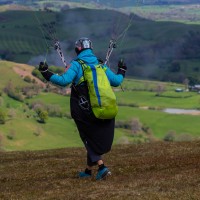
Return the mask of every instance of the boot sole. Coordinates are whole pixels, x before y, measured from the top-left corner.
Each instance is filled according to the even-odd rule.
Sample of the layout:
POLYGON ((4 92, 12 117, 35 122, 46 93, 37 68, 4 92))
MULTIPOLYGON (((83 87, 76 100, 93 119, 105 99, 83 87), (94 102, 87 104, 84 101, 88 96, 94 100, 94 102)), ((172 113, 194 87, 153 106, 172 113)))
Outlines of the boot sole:
POLYGON ((110 171, 106 171, 102 174, 102 178, 98 180, 106 180, 110 175, 111 177, 111 172, 110 171))

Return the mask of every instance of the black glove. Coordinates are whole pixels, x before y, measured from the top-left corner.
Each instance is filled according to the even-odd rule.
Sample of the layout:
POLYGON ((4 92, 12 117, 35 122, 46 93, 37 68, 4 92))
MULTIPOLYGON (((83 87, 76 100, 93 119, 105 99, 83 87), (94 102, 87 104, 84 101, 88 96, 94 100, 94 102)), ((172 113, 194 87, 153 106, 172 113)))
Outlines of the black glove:
POLYGON ((104 64, 104 61, 100 58, 96 59, 98 60, 99 64, 104 64))
POLYGON ((48 64, 45 62, 40 62, 38 70, 41 72, 44 72, 48 70, 48 64))
POLYGON ((123 59, 120 59, 118 63, 118 70, 117 74, 121 74, 124 78, 125 76, 125 74, 127 69, 126 64, 125 64, 123 59))
POLYGON ((51 77, 53 74, 53 73, 48 70, 48 64, 45 62, 40 62, 39 67, 38 69, 46 80, 49 81, 51 77))

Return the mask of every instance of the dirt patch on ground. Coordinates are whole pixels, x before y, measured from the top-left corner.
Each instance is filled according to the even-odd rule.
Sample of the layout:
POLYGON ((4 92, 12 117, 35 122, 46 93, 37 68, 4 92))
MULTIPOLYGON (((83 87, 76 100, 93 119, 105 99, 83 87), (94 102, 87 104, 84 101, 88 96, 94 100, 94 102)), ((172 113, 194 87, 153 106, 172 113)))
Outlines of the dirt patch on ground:
POLYGON ((42 86, 43 87, 45 87, 45 83, 40 80, 34 76, 32 74, 33 67, 30 66, 25 64, 16 64, 13 68, 13 70, 23 78, 26 76, 29 76, 32 80, 34 79, 36 83, 42 86))
POLYGON ((74 148, 54 150, 26 152, 9 152, 0 154, 0 199, 17 199, 23 200, 32 199, 55 199, 64 200, 68 199, 72 200, 99 199, 109 200, 113 199, 144 200, 159 200, 163 199, 168 200, 191 200, 189 199, 198 200, 200 196, 200 141, 188 142, 166 143, 162 142, 156 143, 136 145, 130 145, 114 146, 111 152, 104 157, 107 165, 110 169, 112 173, 111 177, 104 181, 95 181, 96 169, 94 169, 92 178, 86 179, 81 179, 77 178, 77 171, 84 169, 86 151, 82 148, 74 148))

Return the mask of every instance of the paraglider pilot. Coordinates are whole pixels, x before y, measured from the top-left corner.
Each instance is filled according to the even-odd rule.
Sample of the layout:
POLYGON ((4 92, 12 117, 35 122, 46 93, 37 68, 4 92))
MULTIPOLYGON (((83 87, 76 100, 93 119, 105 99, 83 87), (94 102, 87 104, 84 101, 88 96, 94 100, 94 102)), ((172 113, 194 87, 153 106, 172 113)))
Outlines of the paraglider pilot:
MULTIPOLYGON (((49 71, 47 63, 40 62, 39 66, 39 70, 43 76, 46 80, 51 82, 60 86, 65 86, 72 83, 71 92, 70 103, 71 115, 74 120, 79 132, 81 138, 87 151, 87 164, 86 169, 78 173, 79 178, 83 178, 92 177, 92 168, 97 164, 98 168, 96 176, 96 180, 104 179, 111 174, 110 170, 105 166, 102 157, 104 153, 110 152, 113 141, 114 136, 115 118, 103 120, 95 118, 90 109, 84 109, 85 104, 83 107, 80 103, 80 93, 87 101, 88 97, 88 89, 85 83, 79 81, 83 76, 83 71, 81 65, 76 59, 81 59, 85 63, 89 65, 95 65, 99 63, 99 61, 93 52, 92 43, 88 38, 81 38, 75 42, 75 50, 77 57, 70 62, 70 66, 68 68, 62 75, 58 75, 53 73, 49 71)), ((123 62, 119 61, 118 66, 118 70, 116 74, 105 64, 106 69, 105 72, 107 76, 111 86, 116 87, 120 85, 123 81, 127 68, 123 62)))

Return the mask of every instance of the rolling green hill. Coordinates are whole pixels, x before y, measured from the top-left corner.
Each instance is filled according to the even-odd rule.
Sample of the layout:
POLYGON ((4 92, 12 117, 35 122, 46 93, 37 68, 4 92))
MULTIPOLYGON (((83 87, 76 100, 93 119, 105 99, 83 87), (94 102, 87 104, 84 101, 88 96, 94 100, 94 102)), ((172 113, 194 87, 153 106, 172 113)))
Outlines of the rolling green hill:
MULTIPOLYGON (((31 150, 47 149, 69 147, 77 147, 82 146, 76 127, 73 121, 70 117, 69 100, 70 96, 52 92, 47 92, 49 87, 55 92, 55 87, 47 84, 43 84, 37 79, 31 76, 32 66, 4 61, 0 61, 0 67, 3 73, 0 76, 1 93, 0 102, 1 107, 0 112, 0 117, 5 112, 5 118, 4 123, 0 124, 0 148, 7 151, 20 150, 31 150), (45 123, 39 123, 39 118, 36 112, 38 106, 48 111, 49 116, 45 123), (5 88, 21 96, 16 100, 10 97, 4 92, 5 88), (29 82, 25 81, 27 76, 33 81, 29 82)), ((200 119, 198 115, 183 115, 169 114, 162 111, 162 109, 167 108, 199 109, 200 105, 200 98, 198 93, 192 92, 185 92, 179 93, 175 92, 176 87, 184 90, 184 86, 179 84, 144 80, 126 79, 122 86, 123 92, 120 87, 115 90, 119 105, 119 112, 116 118, 116 128, 114 144, 135 143, 147 142, 157 140, 162 140, 169 136, 173 140, 191 140, 199 138, 199 127, 200 119), (140 128, 134 134, 134 127, 131 124, 140 128), (158 90, 161 84, 163 89, 162 91, 158 90)), ((64 89, 56 88, 56 91, 64 92, 64 89)))
POLYGON ((187 24, 175 22, 167 22, 147 20, 134 14, 127 15, 113 10, 103 9, 88 9, 78 8, 76 9, 68 9, 61 12, 48 10, 48 11, 41 10, 41 11, 26 10, 10 11, 1 12, 0 41, 0 51, 2 59, 7 60, 34 65, 47 58, 48 63, 63 66, 59 57, 52 48, 47 52, 48 47, 52 47, 52 43, 51 36, 55 37, 60 40, 63 51, 68 63, 75 56, 73 48, 74 41, 81 36, 86 36, 91 38, 93 42, 94 50, 97 56, 104 59, 111 38, 116 39, 121 35, 118 45, 111 57, 110 64, 113 68, 120 57, 124 57, 129 67, 128 74, 132 76, 164 81, 183 82, 187 77, 192 85, 200 82, 198 74, 199 68, 200 37, 199 39, 200 26, 193 24, 187 24), (124 32, 128 26, 128 31, 124 32))

